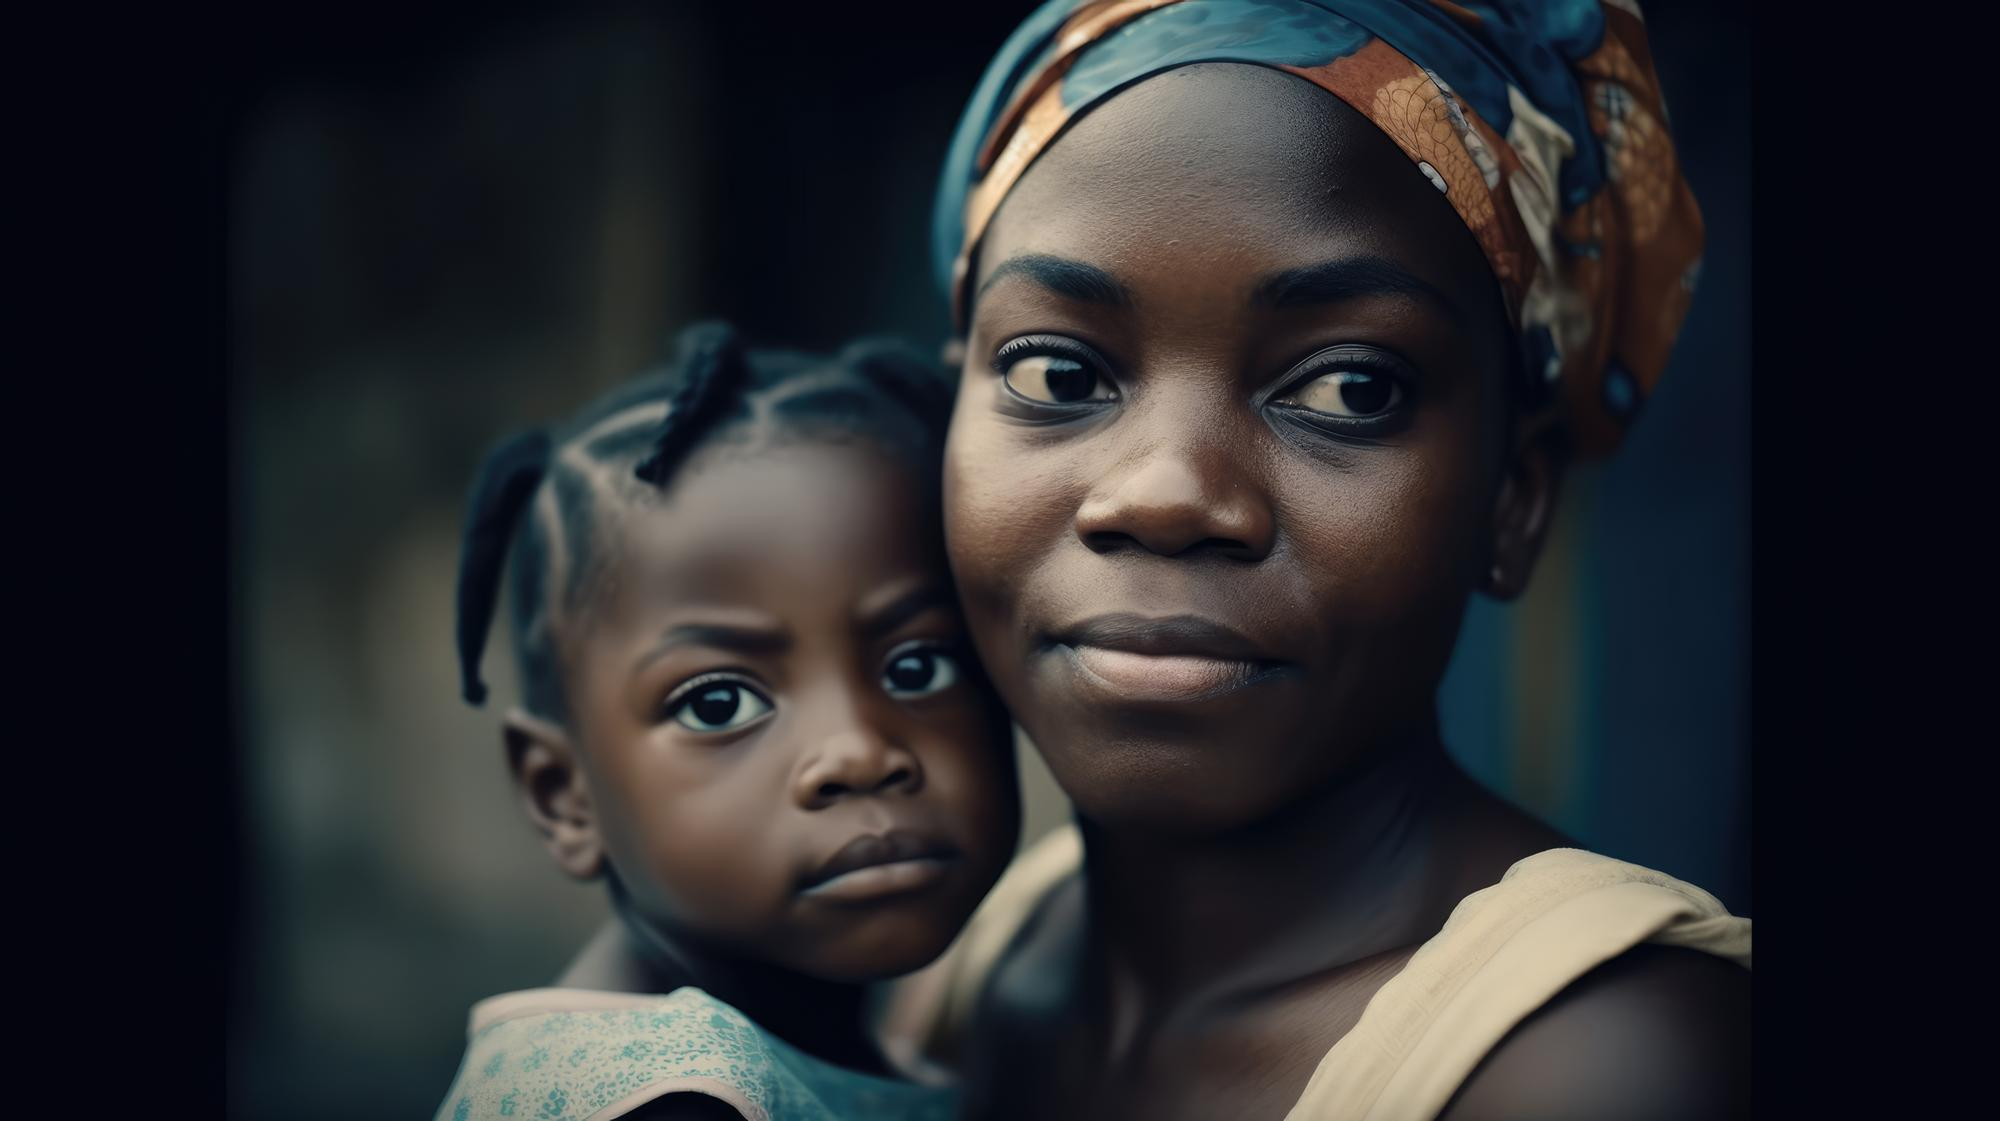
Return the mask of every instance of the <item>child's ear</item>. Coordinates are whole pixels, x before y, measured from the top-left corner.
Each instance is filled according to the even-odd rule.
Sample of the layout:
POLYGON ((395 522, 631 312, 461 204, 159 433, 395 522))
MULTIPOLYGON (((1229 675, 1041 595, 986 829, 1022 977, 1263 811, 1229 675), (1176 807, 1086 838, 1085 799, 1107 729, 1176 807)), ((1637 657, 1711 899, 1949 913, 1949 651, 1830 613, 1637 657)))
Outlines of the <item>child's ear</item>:
POLYGON ((1489 565, 1479 588, 1497 600, 1509 601, 1523 593, 1551 524, 1568 455, 1563 431, 1551 418, 1516 433, 1515 450, 1509 459, 1495 500, 1489 565))
POLYGON ((509 766, 524 808, 552 856, 565 872, 582 881, 601 875, 605 861, 601 837, 586 780, 570 738, 562 728, 515 708, 504 717, 504 738, 509 766))

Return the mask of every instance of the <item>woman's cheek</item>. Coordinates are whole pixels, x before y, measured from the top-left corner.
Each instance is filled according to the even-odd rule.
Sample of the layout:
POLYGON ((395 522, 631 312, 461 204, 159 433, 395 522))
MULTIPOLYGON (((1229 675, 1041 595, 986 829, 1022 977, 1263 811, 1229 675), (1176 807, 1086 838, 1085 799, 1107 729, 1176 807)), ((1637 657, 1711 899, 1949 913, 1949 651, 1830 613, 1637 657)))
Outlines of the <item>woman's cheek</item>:
POLYGON ((972 420, 956 424, 947 451, 945 474, 945 533, 954 572, 962 583, 976 588, 991 583, 1005 573, 1015 572, 1048 547, 1050 526, 1061 519, 1058 512, 1052 512, 1046 469, 1031 456, 1010 453, 999 425, 972 420))
POLYGON ((1409 618, 1442 591, 1460 583, 1461 558, 1469 540, 1465 508, 1431 485, 1435 478, 1420 469, 1388 469, 1363 475, 1351 475, 1285 503, 1284 519, 1298 557, 1313 559, 1301 576, 1318 590, 1306 594, 1324 601, 1329 614, 1356 623, 1392 624, 1409 618))

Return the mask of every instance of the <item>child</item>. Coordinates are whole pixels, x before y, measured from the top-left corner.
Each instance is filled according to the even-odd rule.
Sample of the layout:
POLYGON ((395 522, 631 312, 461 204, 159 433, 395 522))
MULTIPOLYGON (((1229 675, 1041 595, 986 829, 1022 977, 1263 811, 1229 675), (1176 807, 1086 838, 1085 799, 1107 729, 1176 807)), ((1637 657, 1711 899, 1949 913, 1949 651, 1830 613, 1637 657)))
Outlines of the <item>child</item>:
POLYGON ((914 970, 939 955, 1012 854, 1019 814, 1006 717, 966 649, 941 541, 936 485, 948 391, 920 362, 891 347, 856 343, 832 359, 744 349, 728 327, 703 324, 684 333, 678 368, 622 386, 555 433, 534 432, 503 444, 487 461, 471 505, 460 578, 458 639, 467 700, 484 700, 477 666, 507 561, 522 702, 505 716, 503 740, 523 808, 559 867, 578 879, 605 879, 618 922, 583 954, 559 987, 505 994, 474 1007, 468 1055, 437 1116, 454 1121, 493 1117, 945 1118, 954 1108, 950 1092, 894 1080, 864 1028, 864 983, 914 970))

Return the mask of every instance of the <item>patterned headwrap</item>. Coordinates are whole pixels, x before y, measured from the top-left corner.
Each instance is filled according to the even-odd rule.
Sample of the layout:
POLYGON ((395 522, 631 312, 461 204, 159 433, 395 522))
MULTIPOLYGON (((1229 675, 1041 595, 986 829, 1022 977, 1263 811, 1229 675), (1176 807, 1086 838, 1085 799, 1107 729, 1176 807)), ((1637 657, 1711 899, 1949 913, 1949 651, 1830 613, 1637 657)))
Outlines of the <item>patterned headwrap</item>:
POLYGON ((1122 88, 1161 71, 1198 62, 1253 62, 1297 75, 1333 93, 1384 131, 1444 195, 1475 237, 1500 284, 1535 399, 1558 406, 1583 455, 1611 452, 1662 373, 1698 277, 1703 230, 1696 203, 1680 172, 1636 0, 1495 0, 1049 0, 1013 34, 981 79, 948 153, 934 219, 934 263, 963 330, 970 258, 995 211, 1029 165, 1078 117, 1122 88))

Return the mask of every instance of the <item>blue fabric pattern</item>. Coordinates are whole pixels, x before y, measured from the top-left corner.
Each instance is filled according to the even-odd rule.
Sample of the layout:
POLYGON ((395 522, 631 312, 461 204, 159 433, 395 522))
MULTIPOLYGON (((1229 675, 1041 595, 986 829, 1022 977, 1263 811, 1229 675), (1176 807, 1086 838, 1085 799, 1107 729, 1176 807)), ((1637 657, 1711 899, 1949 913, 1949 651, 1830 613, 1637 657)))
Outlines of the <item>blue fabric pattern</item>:
POLYGON ((758 1027, 735 1008, 694 987, 611 1010, 537 1011, 489 1022, 472 1036, 460 1070, 436 1115, 437 1121, 608 1119, 666 1093, 718 1085, 736 1093, 757 1112, 745 1115, 756 1121, 946 1121, 956 1114, 956 1092, 857 1073, 809 1056, 758 1027), (615 1113, 602 1111, 622 1103, 626 1106, 615 1113))

